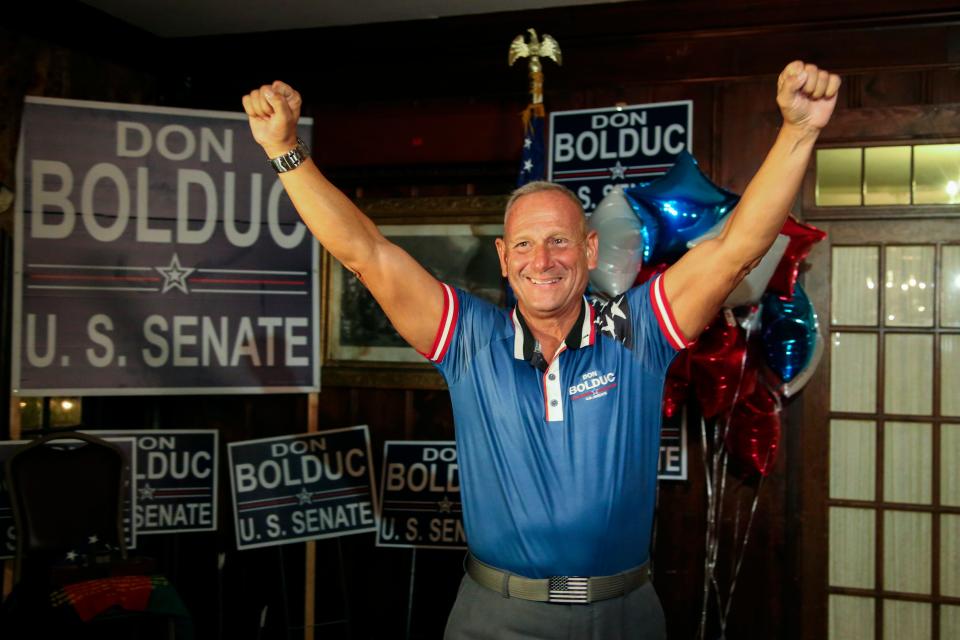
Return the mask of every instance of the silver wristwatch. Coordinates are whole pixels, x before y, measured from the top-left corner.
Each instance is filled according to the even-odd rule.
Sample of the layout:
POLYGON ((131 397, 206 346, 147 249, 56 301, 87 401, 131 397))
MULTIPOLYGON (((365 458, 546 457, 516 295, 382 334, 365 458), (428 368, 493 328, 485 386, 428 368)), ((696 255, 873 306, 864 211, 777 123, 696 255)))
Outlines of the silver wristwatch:
POLYGON ((274 158, 269 159, 269 163, 277 173, 282 173, 298 168, 310 155, 310 150, 304 141, 298 137, 296 146, 288 152, 274 158))

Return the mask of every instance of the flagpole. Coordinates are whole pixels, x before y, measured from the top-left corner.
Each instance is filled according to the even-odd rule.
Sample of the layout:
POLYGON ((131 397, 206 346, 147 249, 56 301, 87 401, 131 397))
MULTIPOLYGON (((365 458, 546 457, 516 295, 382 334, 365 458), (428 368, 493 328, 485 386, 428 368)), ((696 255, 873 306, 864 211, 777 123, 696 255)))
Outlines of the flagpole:
POLYGON ((520 58, 528 58, 528 75, 530 83, 530 102, 522 114, 524 140, 517 182, 518 187, 532 181, 543 180, 545 176, 544 165, 545 156, 544 133, 545 110, 543 104, 543 88, 544 76, 541 58, 548 58, 558 65, 562 65, 562 56, 558 42, 552 36, 545 34, 540 39, 535 29, 528 28, 529 42, 522 34, 515 37, 510 46, 508 54, 508 63, 511 67, 520 58))

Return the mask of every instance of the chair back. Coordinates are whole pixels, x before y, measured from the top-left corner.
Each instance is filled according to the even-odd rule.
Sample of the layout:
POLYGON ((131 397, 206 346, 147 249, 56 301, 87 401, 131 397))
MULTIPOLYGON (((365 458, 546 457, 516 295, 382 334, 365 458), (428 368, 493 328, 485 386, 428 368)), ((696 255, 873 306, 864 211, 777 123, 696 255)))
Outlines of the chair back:
POLYGON ((25 569, 36 564, 48 567, 63 559, 72 549, 80 552, 93 548, 114 550, 121 557, 126 557, 122 519, 124 453, 119 448, 95 436, 76 432, 60 432, 41 437, 24 446, 9 459, 6 466, 6 480, 17 532, 17 551, 15 567, 15 580, 19 581, 25 569))

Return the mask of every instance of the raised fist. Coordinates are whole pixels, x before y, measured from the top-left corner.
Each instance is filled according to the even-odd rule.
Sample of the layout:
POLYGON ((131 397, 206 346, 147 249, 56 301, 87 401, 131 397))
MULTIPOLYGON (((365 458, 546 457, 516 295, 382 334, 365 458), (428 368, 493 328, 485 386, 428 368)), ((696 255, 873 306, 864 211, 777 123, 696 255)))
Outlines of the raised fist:
POLYGON ((288 85, 279 80, 270 85, 264 85, 242 97, 242 101, 254 139, 261 145, 270 158, 284 154, 295 147, 297 138, 296 127, 302 103, 300 94, 288 85))
POLYGON ((838 75, 819 69, 815 65, 796 60, 787 65, 778 78, 777 91, 777 102, 781 110, 785 123, 809 128, 819 131, 828 123, 834 109, 841 81, 838 75))

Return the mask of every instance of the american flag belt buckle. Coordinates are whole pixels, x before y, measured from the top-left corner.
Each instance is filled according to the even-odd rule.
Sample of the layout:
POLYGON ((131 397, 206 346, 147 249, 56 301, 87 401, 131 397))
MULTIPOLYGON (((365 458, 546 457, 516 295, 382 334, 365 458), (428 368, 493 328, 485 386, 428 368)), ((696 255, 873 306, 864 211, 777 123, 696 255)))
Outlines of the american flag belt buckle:
POLYGON ((552 603, 569 604, 587 604, 590 602, 589 597, 589 577, 558 576, 549 578, 548 602, 552 603))

